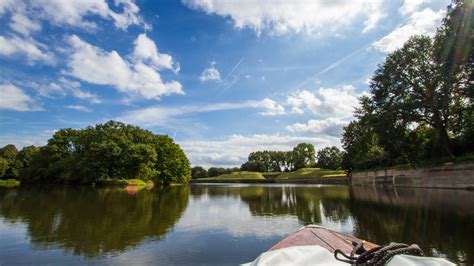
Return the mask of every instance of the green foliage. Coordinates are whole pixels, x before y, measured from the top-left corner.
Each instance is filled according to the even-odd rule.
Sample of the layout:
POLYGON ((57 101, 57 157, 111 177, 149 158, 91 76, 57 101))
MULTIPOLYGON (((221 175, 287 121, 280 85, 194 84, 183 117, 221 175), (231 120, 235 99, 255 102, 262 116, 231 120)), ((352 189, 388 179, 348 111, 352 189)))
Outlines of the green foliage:
POLYGON ((322 168, 335 170, 337 169, 341 169, 342 162, 343 156, 343 152, 336 147, 334 146, 332 147, 327 147, 317 152, 317 165, 322 168))
POLYGON ((280 151, 259 151, 250 153, 248 157, 248 161, 243 164, 240 169, 243 171, 270 172, 278 172, 296 170, 300 168, 314 166, 315 162, 315 154, 314 145, 307 143, 300 143, 291 151, 286 152, 280 151))
POLYGON ((17 148, 13 145, 9 144, 0 149, 0 179, 16 179, 20 178, 21 173, 28 167, 33 156, 37 153, 39 149, 34 146, 28 146, 24 148, 18 152, 17 148))
POLYGON ((219 176, 225 174, 227 174, 240 171, 240 168, 234 167, 236 168, 220 168, 212 167, 208 169, 208 173, 207 171, 209 177, 214 177, 219 176))
POLYGON ((8 187, 6 188, 16 187, 20 185, 20 181, 13 179, 7 179, 5 180, 0 180, 0 187, 8 187))
POLYGON ((191 169, 191 173, 192 179, 195 179, 204 178, 208 177, 208 173, 207 170, 200 166, 196 166, 192 168, 191 169))
POLYGON ((357 120, 350 123, 344 130, 342 142, 346 153, 343 160, 344 169, 363 169, 404 164, 416 164, 421 161, 452 160, 457 156, 474 151, 474 108, 473 55, 474 21, 472 17, 473 1, 460 1, 448 15, 434 37, 434 41, 427 36, 415 36, 410 38, 403 47, 388 55, 384 63, 379 66, 371 80, 370 97, 361 98, 361 106, 356 112, 357 120))
POLYGON ((308 143, 300 143, 293 149, 292 154, 292 161, 294 166, 294 170, 298 170, 298 169, 307 167, 311 167, 315 165, 315 150, 313 145, 308 143))
POLYGON ((112 121, 83 129, 62 129, 56 132, 46 145, 29 159, 29 166, 25 170, 22 176, 22 180, 28 183, 62 183, 87 184, 109 179, 133 179, 150 180, 157 184, 187 183, 190 178, 190 170, 188 160, 181 148, 167 136, 156 135, 149 131, 134 126, 112 121))

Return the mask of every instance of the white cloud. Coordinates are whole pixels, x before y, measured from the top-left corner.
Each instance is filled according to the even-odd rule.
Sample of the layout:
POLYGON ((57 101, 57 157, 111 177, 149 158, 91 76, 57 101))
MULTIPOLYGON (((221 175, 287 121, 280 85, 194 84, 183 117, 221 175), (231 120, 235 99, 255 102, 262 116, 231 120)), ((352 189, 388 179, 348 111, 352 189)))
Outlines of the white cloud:
MULTIPOLYGON (((163 95, 178 94, 184 94, 181 84, 177 81, 163 82, 157 68, 157 63, 162 61, 153 62, 155 53, 149 51, 147 53, 139 40, 140 35, 135 43, 138 48, 131 56, 134 62, 130 62, 124 59, 115 51, 107 52, 82 40, 74 34, 67 39, 72 48, 68 63, 69 70, 68 74, 84 81, 96 84, 113 86, 120 91, 134 95, 140 95, 147 99, 156 99, 163 95)), ((151 42, 146 36, 142 37, 146 43, 151 42)), ((155 55, 159 55, 157 51, 155 55)), ((161 64, 160 67, 165 67, 161 64)))
POLYGON ((270 99, 267 98, 263 100, 255 103, 255 107, 260 107, 265 108, 265 111, 264 112, 260 112, 261 115, 269 116, 280 115, 285 114, 285 109, 282 105, 278 104, 274 101, 270 99))
POLYGON ((14 10, 17 4, 19 3, 15 0, 3 0, 1 1, 0 2, 0 16, 7 12, 7 11, 14 10))
POLYGON ((135 61, 140 62, 147 62, 152 66, 158 69, 170 69, 176 72, 175 73, 179 72, 179 65, 174 64, 172 57, 167 54, 161 54, 159 53, 156 45, 153 40, 149 39, 145 34, 140 34, 137 38, 134 43, 135 47, 132 56, 135 61))
POLYGON ((32 98, 19 88, 11 84, 2 84, 0 87, 0 109, 4 109, 18 111, 38 111, 42 109, 37 106, 32 98))
MULTIPOLYGON (((399 25, 390 33, 379 40, 373 43, 374 47, 379 50, 387 53, 392 52, 399 48, 401 48, 406 41, 413 35, 427 35, 432 37, 435 33, 438 25, 440 25, 445 14, 445 10, 440 10, 436 12, 431 9, 427 8, 421 11, 417 11, 410 14, 407 20, 403 23, 399 25)), ((402 12, 408 12, 407 10, 402 12)))
POLYGON ((41 25, 36 21, 34 21, 28 18, 25 14, 21 13, 16 13, 12 15, 11 20, 12 20, 9 26, 13 30, 24 35, 24 36, 28 36, 30 33, 35 32, 41 30, 41 25))
POLYGON ((284 113, 284 108, 272 100, 268 99, 266 99, 259 101, 248 101, 237 103, 215 103, 204 105, 191 105, 176 107, 161 107, 159 106, 151 107, 129 111, 116 119, 127 123, 136 124, 147 126, 164 125, 168 124, 177 118, 190 114, 211 112, 220 111, 253 108, 261 108, 266 110, 258 114, 265 115, 275 115, 284 113))
POLYGON ((105 0, 70 1, 54 0, 41 0, 39 1, 32 1, 30 7, 35 9, 39 17, 51 23, 59 25, 67 25, 92 30, 97 29, 97 24, 87 18, 95 17, 100 17, 104 19, 112 19, 116 27, 121 29, 125 29, 131 25, 143 25, 147 26, 139 15, 139 8, 132 0, 115 0, 115 7, 123 10, 122 12, 118 13, 109 8, 109 6, 105 0))
POLYGON ((212 80, 219 81, 221 80, 221 76, 219 71, 213 66, 212 66, 208 68, 207 68, 201 73, 200 77, 199 77, 201 81, 205 81, 212 80))
POLYGON ((86 91, 81 88, 81 83, 77 81, 70 80, 63 77, 60 77, 57 82, 51 82, 48 84, 39 84, 35 82, 26 83, 27 86, 32 88, 36 91, 39 96, 50 98, 55 98, 58 96, 62 97, 67 95, 71 95, 76 98, 89 101, 90 103, 97 104, 102 102, 98 96, 90 92, 86 91))
POLYGON ((284 1, 262 0, 232 1, 210 0, 182 0, 183 3, 189 7, 203 11, 209 14, 216 14, 225 17, 229 17, 233 22, 235 27, 239 29, 249 27, 259 34, 263 31, 268 31, 272 34, 280 35, 291 32, 313 34, 317 34, 328 31, 334 31, 344 26, 348 26, 360 19, 364 21, 365 27, 364 32, 372 29, 383 15, 381 10, 383 6, 381 0, 366 1, 362 0, 350 1, 331 1, 315 0, 311 1, 301 0, 284 1))
POLYGON ((335 137, 341 137, 343 127, 349 124, 349 121, 336 118, 328 118, 321 120, 316 120, 310 119, 306 124, 296 123, 286 128, 291 132, 311 132, 318 133, 335 137))
POLYGON ((220 140, 198 140, 178 141, 193 165, 200 165, 205 167, 216 166, 226 167, 239 166, 246 161, 249 153, 261 150, 267 150, 286 151, 290 150, 298 144, 304 142, 311 143, 318 148, 326 147, 331 145, 330 141, 324 138, 292 136, 288 135, 273 135, 258 134, 249 136, 237 135, 233 135, 226 139, 220 140))
POLYGON ((21 38, 17 36, 12 36, 9 38, 5 38, 4 36, 0 36, 0 56, 5 56, 10 57, 18 54, 26 56, 28 63, 32 64, 36 62, 40 61, 47 64, 54 64, 55 60, 54 56, 47 48, 47 46, 41 43, 37 42, 31 38, 21 38))
POLYGON ((40 96, 49 98, 53 98, 57 95, 61 96, 65 96, 67 94, 66 93, 60 85, 54 82, 52 82, 48 84, 40 84, 42 85, 35 83, 31 84, 31 88, 32 86, 40 96))
POLYGON ((80 105, 66 105, 65 108, 71 109, 84 112, 90 112, 92 111, 88 108, 84 106, 80 105))
POLYGON ((287 98, 287 103, 292 106, 292 112, 300 114, 307 110, 316 115, 323 116, 330 116, 345 117, 352 116, 355 108, 359 106, 358 96, 354 91, 354 87, 347 85, 340 89, 328 88, 320 88, 316 94, 305 90, 295 93, 287 98))
POLYGON ((411 14, 419 9, 420 5, 424 3, 425 2, 429 2, 429 0, 405 0, 403 4, 399 9, 399 13, 403 15, 407 15, 411 14))
POLYGON ((39 147, 39 146, 43 146, 47 144, 47 140, 51 138, 52 136, 57 130, 43 130, 36 132, 29 132, 31 131, 24 132, 20 131, 13 134, 4 134, 0 135, 0 147, 10 144, 16 145, 17 149, 21 149, 24 147, 32 145, 39 147))

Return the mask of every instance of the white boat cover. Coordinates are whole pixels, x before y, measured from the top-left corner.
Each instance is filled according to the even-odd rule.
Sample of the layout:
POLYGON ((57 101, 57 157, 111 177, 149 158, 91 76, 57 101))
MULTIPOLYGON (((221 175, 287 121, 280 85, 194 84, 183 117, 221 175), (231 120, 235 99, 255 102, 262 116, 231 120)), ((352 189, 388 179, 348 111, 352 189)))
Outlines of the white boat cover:
MULTIPOLYGON (((251 266, 255 266, 272 265, 270 266, 281 265, 303 266, 310 265, 342 265, 346 266, 350 264, 336 260, 331 252, 321 246, 315 245, 309 245, 307 246, 296 246, 270 251, 263 253, 256 259, 252 262, 244 264, 242 265, 251 266)), ((456 265, 442 258, 421 257, 406 255, 395 255, 386 265, 390 266, 397 265, 430 265, 449 266, 456 265)))

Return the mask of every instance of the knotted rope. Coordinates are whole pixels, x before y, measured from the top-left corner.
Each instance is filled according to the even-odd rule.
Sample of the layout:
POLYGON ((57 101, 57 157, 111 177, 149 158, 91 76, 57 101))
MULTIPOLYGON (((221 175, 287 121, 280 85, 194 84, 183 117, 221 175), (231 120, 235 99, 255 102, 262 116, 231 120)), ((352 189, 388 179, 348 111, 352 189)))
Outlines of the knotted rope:
POLYGON ((360 243, 353 242, 354 248, 350 255, 346 255, 339 249, 335 250, 334 255, 337 260, 357 265, 361 264, 372 265, 383 265, 396 255, 403 254, 420 256, 424 256, 423 252, 417 244, 410 245, 399 243, 391 243, 385 247, 379 246, 369 250, 365 250, 363 247, 364 241, 360 243), (338 256, 340 254, 345 258, 339 258, 338 256), (355 256, 355 254, 360 254, 359 256, 355 256))

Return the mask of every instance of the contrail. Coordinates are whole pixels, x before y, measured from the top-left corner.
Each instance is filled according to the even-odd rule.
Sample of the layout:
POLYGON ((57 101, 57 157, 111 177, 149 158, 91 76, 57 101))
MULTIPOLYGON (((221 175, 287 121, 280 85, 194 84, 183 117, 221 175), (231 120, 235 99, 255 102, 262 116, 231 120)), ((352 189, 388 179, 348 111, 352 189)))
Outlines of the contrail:
MULTIPOLYGON (((222 81, 218 87, 216 88, 219 89, 224 85, 225 85, 227 80, 237 69, 245 59, 245 57, 242 57, 240 60, 226 76, 222 81)), ((222 91, 217 94, 217 96, 221 95, 227 88, 224 88, 222 91)))
POLYGON ((372 44, 368 44, 370 45, 366 45, 359 49, 343 57, 325 68, 317 73, 313 76, 309 78, 308 78, 296 86, 296 89, 300 89, 302 86, 306 85, 309 81, 314 79, 320 75, 324 74, 328 72, 336 67, 343 62, 355 55, 364 50, 369 46, 372 44))

